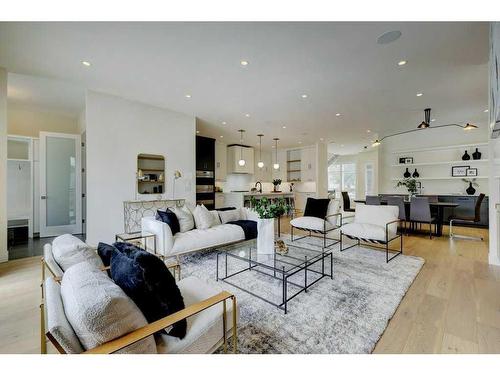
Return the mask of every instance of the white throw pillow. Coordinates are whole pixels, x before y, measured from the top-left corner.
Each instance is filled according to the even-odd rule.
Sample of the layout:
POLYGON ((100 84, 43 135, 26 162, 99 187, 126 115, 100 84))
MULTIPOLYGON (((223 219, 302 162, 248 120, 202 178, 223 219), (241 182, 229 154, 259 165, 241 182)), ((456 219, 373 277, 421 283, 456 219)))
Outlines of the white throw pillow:
MULTIPOLYGON (((87 350, 91 349, 147 325, 146 319, 135 303, 108 277, 106 273, 96 269, 87 263, 83 262, 70 267, 65 273, 61 282, 61 295, 66 316, 83 347, 87 350)), ((157 354, 154 337, 150 336, 117 352, 123 354, 157 354)))
POLYGON ((212 211, 209 211, 212 215, 213 216, 212 227, 215 226, 222 224, 219 215, 218 211, 214 210, 210 210, 212 211))
POLYGON ((195 223, 197 229, 207 229, 211 227, 213 222, 213 216, 207 208, 203 205, 197 205, 193 212, 193 216, 195 223))
POLYGON ((223 224, 228 223, 226 222, 241 220, 241 210, 239 209, 233 209, 235 210, 219 211, 219 213, 220 217, 223 224))
POLYGON ((87 262, 99 269, 104 266, 98 254, 85 243, 76 237, 69 234, 65 234, 54 239, 52 243, 52 252, 55 260, 64 272, 72 266, 81 262, 87 262))
POLYGON ((176 215, 179 222, 180 230, 183 233, 188 231, 194 229, 195 224, 193 216, 191 212, 187 207, 183 206, 184 207, 173 207, 169 209, 174 212, 175 216, 176 215))

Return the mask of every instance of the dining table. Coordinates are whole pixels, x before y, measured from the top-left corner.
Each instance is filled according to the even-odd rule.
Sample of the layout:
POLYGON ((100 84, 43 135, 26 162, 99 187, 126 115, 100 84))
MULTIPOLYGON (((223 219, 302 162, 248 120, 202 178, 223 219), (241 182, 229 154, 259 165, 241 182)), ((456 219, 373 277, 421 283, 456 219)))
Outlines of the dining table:
MULTIPOLYGON (((444 214, 444 208, 455 208, 459 206, 459 203, 447 202, 433 202, 429 202, 432 211, 433 207, 437 214, 436 221, 436 229, 433 235, 437 237, 442 237, 443 228, 444 214)), ((407 217, 409 217, 410 207, 410 200, 404 200, 405 205, 407 217)), ((366 204, 366 200, 356 200, 356 198, 353 202, 366 204)), ((381 205, 387 205, 387 200, 381 199, 381 205)))

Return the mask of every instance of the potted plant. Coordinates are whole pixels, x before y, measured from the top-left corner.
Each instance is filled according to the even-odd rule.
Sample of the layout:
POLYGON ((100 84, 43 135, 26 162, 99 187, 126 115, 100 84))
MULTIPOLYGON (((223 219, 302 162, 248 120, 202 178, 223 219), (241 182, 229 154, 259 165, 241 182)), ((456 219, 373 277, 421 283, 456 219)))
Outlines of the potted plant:
POLYGON ((403 180, 398 182, 396 186, 396 187, 405 186, 407 189, 410 196, 415 196, 417 192, 417 183, 416 179, 412 178, 407 178, 403 180))
POLYGON ((467 179, 465 178, 461 180, 470 185, 468 187, 465 192, 469 195, 474 195, 476 191, 477 190, 473 187, 479 187, 479 184, 477 183, 475 178, 473 179, 467 179))
POLYGON ((257 252, 259 256, 268 256, 274 254, 274 219, 284 214, 289 208, 284 198, 282 198, 271 200, 265 197, 258 199, 251 197, 251 206, 255 211, 259 218, 257 224, 257 252))
POLYGON ((273 179, 272 184, 273 182, 274 190, 272 191, 277 192, 279 192, 278 187, 279 189, 279 187, 282 182, 282 180, 280 179, 273 179))

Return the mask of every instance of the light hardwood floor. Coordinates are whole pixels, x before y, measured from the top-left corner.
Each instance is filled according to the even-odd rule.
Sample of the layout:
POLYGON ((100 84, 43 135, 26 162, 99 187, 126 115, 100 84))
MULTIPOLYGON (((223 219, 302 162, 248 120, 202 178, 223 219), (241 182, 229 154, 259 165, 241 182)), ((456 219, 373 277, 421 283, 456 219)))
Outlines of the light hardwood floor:
MULTIPOLYGON (((404 298, 376 347, 373 353, 500 353, 500 268, 487 265, 487 230, 458 228, 460 234, 481 235, 486 238, 484 242, 461 240, 451 240, 446 236, 430 240, 425 235, 405 237, 405 254, 421 256, 427 261, 404 298)), ((40 257, 33 257, 0 264, 0 353, 39 353, 40 257)), ((287 233, 290 227, 284 219, 282 230, 287 233)), ((447 226, 444 231, 447 236, 447 226)))

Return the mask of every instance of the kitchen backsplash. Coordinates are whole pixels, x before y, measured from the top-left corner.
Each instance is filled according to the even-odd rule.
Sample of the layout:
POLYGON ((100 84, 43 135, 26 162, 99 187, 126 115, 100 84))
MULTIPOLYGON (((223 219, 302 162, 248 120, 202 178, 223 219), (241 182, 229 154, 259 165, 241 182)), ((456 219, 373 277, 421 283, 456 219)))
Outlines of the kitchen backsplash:
MULTIPOLYGON (((225 181, 216 181, 215 186, 221 188, 224 192, 239 191, 250 191, 255 185, 256 181, 254 180, 253 175, 245 174, 228 174, 225 181)), ((295 182, 293 190, 297 192, 316 192, 316 182, 295 182)), ((268 192, 273 191, 273 185, 271 181, 262 182, 262 188, 263 192, 268 192)), ((284 192, 289 192, 290 183, 284 181, 280 186, 280 190, 284 192)))

